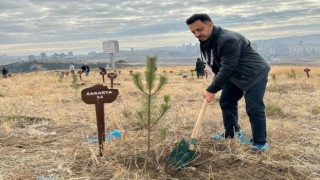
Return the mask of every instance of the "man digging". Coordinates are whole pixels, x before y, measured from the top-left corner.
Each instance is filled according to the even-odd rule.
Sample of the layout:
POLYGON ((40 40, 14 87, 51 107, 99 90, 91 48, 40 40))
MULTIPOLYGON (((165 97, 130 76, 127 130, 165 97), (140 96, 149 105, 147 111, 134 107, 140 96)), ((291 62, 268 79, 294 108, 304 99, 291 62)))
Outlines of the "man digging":
POLYGON ((214 25, 210 17, 206 14, 195 14, 186 20, 189 29, 200 42, 201 56, 211 68, 216 75, 212 82, 206 90, 203 95, 209 104, 213 100, 216 93, 221 90, 220 105, 222 112, 225 131, 224 133, 213 135, 212 139, 217 140, 238 137, 242 142, 246 141, 242 139, 244 132, 240 130, 238 122, 238 101, 243 97, 245 98, 246 110, 250 120, 253 138, 250 142, 254 151, 263 151, 268 149, 267 138, 266 121, 265 108, 263 100, 266 88, 268 74, 270 67, 264 58, 256 52, 252 47, 250 41, 240 34, 214 25))

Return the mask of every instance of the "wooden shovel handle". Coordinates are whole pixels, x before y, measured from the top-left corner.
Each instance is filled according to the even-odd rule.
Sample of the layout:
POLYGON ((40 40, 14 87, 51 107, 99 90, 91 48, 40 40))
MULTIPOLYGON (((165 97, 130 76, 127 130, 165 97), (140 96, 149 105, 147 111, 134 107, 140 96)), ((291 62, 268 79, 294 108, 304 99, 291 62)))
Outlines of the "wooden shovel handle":
POLYGON ((201 109, 199 114, 195 125, 191 136, 191 139, 197 139, 199 137, 199 133, 203 119, 204 119, 205 112, 208 104, 207 100, 204 98, 201 109))

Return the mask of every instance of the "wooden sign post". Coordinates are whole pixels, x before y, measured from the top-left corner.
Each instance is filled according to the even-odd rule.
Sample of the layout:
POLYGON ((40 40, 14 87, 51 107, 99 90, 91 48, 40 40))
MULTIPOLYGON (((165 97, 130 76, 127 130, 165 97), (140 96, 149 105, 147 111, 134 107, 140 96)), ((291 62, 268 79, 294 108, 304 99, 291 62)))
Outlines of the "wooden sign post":
POLYGON ((100 75, 102 76, 103 82, 104 84, 105 82, 105 77, 104 77, 107 73, 107 72, 106 68, 101 67, 97 67, 100 69, 100 75))
POLYGON ((308 79, 310 77, 309 72, 311 69, 307 68, 306 69, 305 67, 304 72, 306 72, 308 79))
POLYGON ((78 71, 79 77, 81 82, 82 78, 81 75, 83 72, 82 71, 78 71))
POLYGON ((115 73, 108 73, 107 77, 108 75, 108 78, 112 79, 111 80, 111 89, 113 89, 113 79, 117 77, 117 74, 115 73))
POLYGON ((107 86, 99 85, 95 85, 95 86, 88 88, 82 90, 81 93, 82 100, 87 104, 95 104, 96 113, 97 125, 98 133, 99 149, 99 153, 101 157, 102 155, 103 147, 103 143, 105 140, 105 130, 104 109, 104 103, 112 103, 117 97, 119 93, 117 89, 110 89, 109 90, 107 86))
POLYGON ((102 75, 103 83, 105 83, 105 76, 106 72, 101 71, 100 73, 101 77, 102 75))

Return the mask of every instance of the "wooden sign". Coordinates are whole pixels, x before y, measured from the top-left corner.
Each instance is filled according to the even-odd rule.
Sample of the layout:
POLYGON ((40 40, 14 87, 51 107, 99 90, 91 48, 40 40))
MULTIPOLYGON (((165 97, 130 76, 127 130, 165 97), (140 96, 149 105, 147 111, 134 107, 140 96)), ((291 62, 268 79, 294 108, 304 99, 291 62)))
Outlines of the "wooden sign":
POLYGON ((80 75, 84 72, 82 71, 78 71, 79 77, 81 82, 82 79, 82 76, 80 75))
POLYGON ((112 79, 111 80, 111 89, 113 89, 113 79, 117 77, 117 74, 115 73, 109 73, 107 74, 108 78, 112 79))
POLYGON ((107 77, 108 75, 108 78, 116 78, 117 76, 117 74, 115 73, 108 73, 107 77))
POLYGON ((308 79, 310 77, 309 72, 311 69, 307 68, 306 69, 305 67, 304 72, 306 72, 308 79))
POLYGON ((96 113, 97 125, 98 132, 99 148, 99 153, 101 157, 102 155, 103 147, 103 143, 105 140, 105 129, 104 108, 104 103, 112 103, 117 97, 119 93, 117 89, 110 89, 109 90, 107 86, 99 85, 95 85, 95 86, 81 90, 81 96, 83 101, 88 104, 95 104, 96 113))
POLYGON ((90 88, 83 89, 81 92, 81 96, 83 101, 88 104, 106 103, 110 103, 114 101, 118 95, 119 93, 117 89, 109 89, 107 86, 97 85, 90 88))
POLYGON ((100 75, 102 76, 103 82, 104 84, 105 82, 105 76, 107 72, 103 71, 100 71, 100 75))

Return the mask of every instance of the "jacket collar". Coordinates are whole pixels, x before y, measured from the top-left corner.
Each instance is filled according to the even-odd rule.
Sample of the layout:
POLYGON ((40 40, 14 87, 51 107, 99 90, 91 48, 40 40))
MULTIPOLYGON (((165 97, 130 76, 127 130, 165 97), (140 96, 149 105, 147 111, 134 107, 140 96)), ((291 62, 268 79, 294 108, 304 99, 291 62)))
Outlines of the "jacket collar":
POLYGON ((221 30, 222 29, 218 26, 213 25, 213 29, 211 35, 207 41, 200 41, 200 49, 203 56, 205 58, 209 65, 211 65, 213 64, 212 57, 211 57, 216 48, 217 41, 220 35, 221 30))

